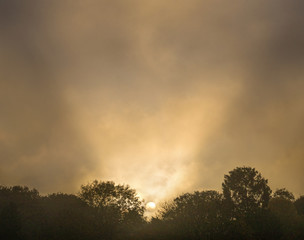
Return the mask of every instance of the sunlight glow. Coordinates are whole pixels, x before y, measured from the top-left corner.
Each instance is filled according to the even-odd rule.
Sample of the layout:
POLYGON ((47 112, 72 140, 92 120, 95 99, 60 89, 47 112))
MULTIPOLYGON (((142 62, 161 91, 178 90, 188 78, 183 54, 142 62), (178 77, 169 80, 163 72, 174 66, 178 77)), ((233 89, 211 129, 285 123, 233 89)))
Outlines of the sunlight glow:
POLYGON ((150 211, 155 209, 156 208, 156 204, 153 202, 148 202, 146 205, 147 210, 151 210, 150 211))

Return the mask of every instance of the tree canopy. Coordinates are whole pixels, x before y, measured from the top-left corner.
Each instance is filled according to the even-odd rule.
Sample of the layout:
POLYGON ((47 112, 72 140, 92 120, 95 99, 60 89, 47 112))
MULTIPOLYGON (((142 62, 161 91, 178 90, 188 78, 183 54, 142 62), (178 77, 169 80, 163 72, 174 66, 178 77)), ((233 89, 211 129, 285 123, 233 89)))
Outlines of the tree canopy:
POLYGON ((231 171, 230 171, 228 175, 224 175, 224 181, 222 185, 224 197, 228 203, 232 204, 234 217, 239 216, 254 212, 259 208, 266 208, 268 204, 272 192, 268 184, 268 180, 264 179, 261 175, 255 168, 247 167, 238 167, 231 171))
POLYGON ((81 186, 78 194, 53 193, 42 197, 37 190, 21 186, 6 187, 0 185, 0 239, 19 240, 56 240, 60 239, 73 240, 81 239, 94 240, 185 240, 249 240, 304 240, 304 195, 295 200, 293 194, 284 188, 277 189, 272 196, 266 179, 262 177, 260 173, 253 168, 247 167, 237 167, 224 176, 223 193, 212 190, 202 190, 189 193, 184 193, 161 205, 156 215, 150 220, 144 217, 144 203, 138 196, 135 190, 126 185, 122 185, 111 182, 95 181, 81 186))
POLYGON ((294 201, 295 199, 294 195, 292 194, 294 193, 292 193, 285 188, 281 188, 279 189, 278 189, 274 192, 273 197, 276 198, 280 198, 285 199, 290 201, 294 201))
POLYGON ((90 206, 98 209, 101 211, 107 211, 111 210, 111 214, 117 216, 119 222, 120 221, 128 219, 131 217, 134 218, 140 218, 143 216, 144 210, 143 202, 139 198, 135 190, 130 188, 128 185, 115 185, 115 183, 110 181, 104 182, 95 180, 88 184, 82 185, 79 193, 79 197, 90 206))
POLYGON ((204 239, 209 236, 217 234, 217 230, 221 222, 221 211, 222 195, 216 191, 210 190, 208 191, 197 191, 193 193, 187 193, 179 196, 174 199, 172 203, 166 205, 166 206, 162 211, 161 218, 169 224, 173 224, 177 226, 176 231, 179 235, 193 239, 204 239))
POLYGON ((296 203, 294 203, 298 213, 299 214, 304 216, 304 195, 300 196, 295 202, 296 203))

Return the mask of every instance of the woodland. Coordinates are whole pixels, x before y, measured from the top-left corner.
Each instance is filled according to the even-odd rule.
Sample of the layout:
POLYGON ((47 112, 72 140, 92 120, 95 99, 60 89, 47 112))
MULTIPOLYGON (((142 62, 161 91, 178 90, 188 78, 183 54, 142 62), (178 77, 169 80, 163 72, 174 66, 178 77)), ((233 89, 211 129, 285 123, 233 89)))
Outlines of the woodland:
POLYGON ((97 239, 112 240, 145 240, 169 240, 173 239, 188 240, 226 240, 234 239, 243 240, 304 240, 304 195, 295 198, 293 193, 284 188, 273 190, 269 187, 268 182, 254 167, 237 167, 224 176, 221 192, 213 190, 198 191, 182 194, 169 201, 160 203, 153 217, 147 218, 145 214, 147 210, 144 201, 139 198, 136 190, 127 185, 122 185, 109 181, 95 181, 81 186, 77 194, 55 193, 42 196, 36 189, 32 189, 26 186, 0 186, 0 239, 63 240, 93 240, 97 239))

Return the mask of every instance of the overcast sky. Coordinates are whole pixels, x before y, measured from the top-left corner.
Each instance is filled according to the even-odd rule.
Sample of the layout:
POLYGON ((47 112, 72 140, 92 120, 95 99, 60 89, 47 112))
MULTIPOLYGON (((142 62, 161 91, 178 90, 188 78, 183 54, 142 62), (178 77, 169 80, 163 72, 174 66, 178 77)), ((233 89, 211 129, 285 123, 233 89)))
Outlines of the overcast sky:
POLYGON ((220 190, 224 174, 238 166, 253 166, 268 179, 271 189, 285 187, 297 195, 304 193, 304 2, 300 0, 259 0, 249 1, 233 0, 229 1, 205 0, 140 0, 86 1, 74 0, 30 1, 0 0, 0 184, 9 185, 19 184, 37 188, 42 193, 62 191, 76 193, 81 185, 94 179, 107 180, 129 184, 134 188, 148 201, 160 201, 183 192, 207 189, 220 190))

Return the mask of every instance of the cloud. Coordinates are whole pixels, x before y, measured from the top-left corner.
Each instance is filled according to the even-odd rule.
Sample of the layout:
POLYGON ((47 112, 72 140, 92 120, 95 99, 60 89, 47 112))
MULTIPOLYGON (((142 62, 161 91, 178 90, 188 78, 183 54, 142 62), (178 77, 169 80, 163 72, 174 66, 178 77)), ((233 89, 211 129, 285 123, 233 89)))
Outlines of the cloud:
POLYGON ((55 191, 76 192, 81 183, 97 178, 131 184, 149 201, 158 201, 182 192, 200 188, 212 188, 220 190, 223 175, 236 166, 250 165, 261 171, 273 188, 286 187, 297 194, 302 193, 303 145, 303 99, 301 91, 303 87, 303 50, 301 44, 303 40, 303 17, 301 11, 303 4, 299 1, 290 2, 282 1, 255 2, 231 1, 129 1, 53 1, 49 3, 30 1, 26 3, 2 2, 0 50, 4 53, 1 57, 0 106, 0 152, 1 158, 0 179, 3 184, 25 184, 34 186, 44 192, 55 191))

